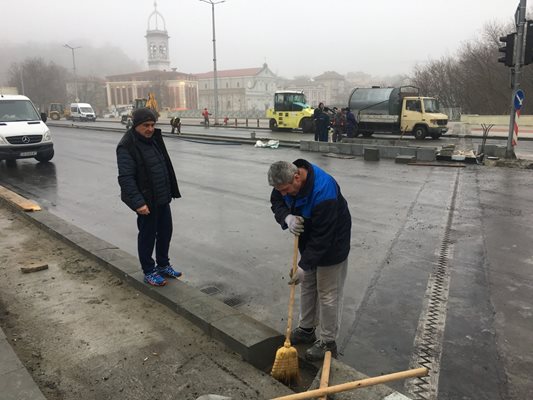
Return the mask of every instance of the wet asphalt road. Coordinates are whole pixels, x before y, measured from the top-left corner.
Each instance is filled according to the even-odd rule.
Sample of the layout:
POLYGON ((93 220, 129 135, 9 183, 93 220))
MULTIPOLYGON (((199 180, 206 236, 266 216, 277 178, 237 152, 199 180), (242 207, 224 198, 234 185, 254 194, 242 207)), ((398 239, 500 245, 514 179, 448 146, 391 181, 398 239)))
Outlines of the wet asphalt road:
MULTIPOLYGON (((270 191, 266 181, 267 168, 273 161, 305 158, 319 165, 336 177, 349 204, 353 220, 352 249, 350 256, 341 336, 338 342, 344 362, 371 376, 404 369, 420 364, 420 354, 430 353, 433 374, 430 384, 421 386, 429 394, 438 392, 438 399, 533 399, 533 385, 529 379, 532 373, 533 287, 531 272, 533 257, 530 244, 533 237, 532 171, 470 166, 464 169, 398 165, 388 160, 366 164, 361 158, 338 159, 292 149, 260 149, 246 145, 184 141, 174 136, 166 139, 178 178, 183 198, 173 202, 174 231, 171 253, 173 264, 184 273, 184 280, 199 288, 217 287, 220 300, 231 299, 243 311, 281 331, 284 329, 288 291, 286 276, 291 262, 292 238, 274 222, 268 203, 270 191)), ((136 231, 135 216, 119 199, 114 148, 121 134, 66 128, 52 128, 57 156, 49 164, 39 164, 32 160, 21 160, 12 166, 0 161, 0 182, 37 201, 52 212, 135 255, 136 231)), ((398 383, 395 388, 416 398, 414 388, 398 383)))

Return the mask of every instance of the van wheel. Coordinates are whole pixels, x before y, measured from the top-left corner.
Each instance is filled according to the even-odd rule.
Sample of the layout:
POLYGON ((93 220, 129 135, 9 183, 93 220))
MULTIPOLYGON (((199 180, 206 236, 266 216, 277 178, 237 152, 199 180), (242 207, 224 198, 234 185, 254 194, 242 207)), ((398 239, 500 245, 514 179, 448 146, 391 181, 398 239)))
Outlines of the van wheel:
POLYGON ((371 132, 365 131, 367 132, 362 132, 362 136, 366 138, 369 137, 371 137, 373 134, 373 132, 371 132))
POLYGON ((427 134, 426 128, 423 126, 418 126, 413 130, 413 134, 416 140, 423 140, 426 138, 427 134))
POLYGON ((278 125, 276 120, 274 119, 270 119, 269 124, 270 130, 273 131, 277 131, 278 129, 278 125))
POLYGON ((53 157, 54 155, 54 151, 52 150, 51 152, 43 154, 38 154, 35 158, 37 161, 42 162, 46 162, 50 161, 53 157))

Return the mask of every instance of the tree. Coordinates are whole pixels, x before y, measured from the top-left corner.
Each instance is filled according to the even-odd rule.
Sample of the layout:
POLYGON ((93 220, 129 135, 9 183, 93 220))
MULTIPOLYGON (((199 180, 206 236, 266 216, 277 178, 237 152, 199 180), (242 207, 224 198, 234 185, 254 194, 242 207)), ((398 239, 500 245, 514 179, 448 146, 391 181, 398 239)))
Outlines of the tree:
MULTIPOLYGON (((499 54, 498 49, 501 45, 498 38, 514 30, 513 26, 490 23, 484 26, 482 35, 479 39, 465 43, 455 56, 448 56, 438 60, 434 60, 423 66, 417 66, 411 79, 414 85, 419 87, 424 95, 438 97, 444 107, 460 107, 463 113, 488 114, 509 114, 511 97, 510 77, 511 69, 498 62, 499 54)), ((521 87, 526 93, 533 93, 533 67, 526 66, 522 68, 521 87)), ((522 113, 533 114, 533 102, 526 102, 522 113)))
POLYGON ((29 97, 33 102, 41 111, 45 111, 49 103, 53 102, 66 103, 66 81, 69 75, 66 69, 51 62, 47 63, 41 58, 29 58, 20 63, 15 63, 11 64, 8 74, 8 82, 10 86, 16 86, 19 92, 29 97))

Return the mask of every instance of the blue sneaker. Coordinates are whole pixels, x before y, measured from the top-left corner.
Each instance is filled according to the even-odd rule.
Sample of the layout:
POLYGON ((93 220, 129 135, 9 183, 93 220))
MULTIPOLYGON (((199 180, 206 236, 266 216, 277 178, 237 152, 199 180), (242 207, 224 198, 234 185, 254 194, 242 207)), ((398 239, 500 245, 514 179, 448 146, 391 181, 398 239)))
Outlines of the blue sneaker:
POLYGON ((170 265, 169 265, 165 267, 161 267, 157 268, 157 272, 161 275, 171 278, 177 279, 182 276, 182 273, 173 269, 174 268, 170 265))
POLYGON ((163 286, 168 282, 156 271, 148 274, 145 274, 144 278, 144 282, 149 284, 153 286, 163 286))

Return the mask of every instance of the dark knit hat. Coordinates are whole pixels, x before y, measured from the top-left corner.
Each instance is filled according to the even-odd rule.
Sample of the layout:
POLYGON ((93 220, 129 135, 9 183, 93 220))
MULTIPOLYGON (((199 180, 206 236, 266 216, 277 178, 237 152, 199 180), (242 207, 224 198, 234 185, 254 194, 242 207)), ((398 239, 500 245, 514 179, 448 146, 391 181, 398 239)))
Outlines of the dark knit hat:
POLYGON ((148 108, 141 108, 136 110, 132 113, 132 117, 133 127, 134 128, 141 124, 145 122, 150 121, 156 122, 157 121, 157 117, 156 116, 152 110, 148 108))

